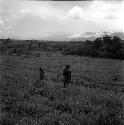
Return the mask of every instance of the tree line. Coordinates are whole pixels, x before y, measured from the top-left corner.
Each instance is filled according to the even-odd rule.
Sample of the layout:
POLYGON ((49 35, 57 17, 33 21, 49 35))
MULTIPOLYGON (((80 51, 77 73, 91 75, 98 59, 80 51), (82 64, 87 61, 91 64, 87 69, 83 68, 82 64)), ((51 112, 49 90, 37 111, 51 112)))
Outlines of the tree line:
POLYGON ((97 38, 93 41, 86 40, 85 42, 81 44, 82 43, 75 45, 77 46, 73 46, 71 43, 70 46, 68 46, 64 47, 63 52, 63 53, 67 55, 71 55, 88 56, 102 58, 110 58, 119 59, 123 60, 124 58, 124 46, 122 42, 120 41, 122 41, 118 36, 114 36, 112 37, 108 35, 105 35, 102 37, 97 38))
POLYGON ((97 38, 93 41, 85 40, 87 41, 52 41, 28 40, 23 40, 17 41, 19 40, 12 41, 14 40, 8 39, 0 40, 1 42, 2 40, 0 48, 1 53, 6 53, 6 51, 10 51, 20 53, 19 55, 22 53, 30 51, 54 51, 54 52, 58 51, 62 52, 63 55, 70 55, 87 56, 101 58, 110 58, 123 60, 124 58, 124 44, 121 39, 117 36, 112 36, 114 37, 107 35, 102 36, 104 37, 99 37, 97 38))

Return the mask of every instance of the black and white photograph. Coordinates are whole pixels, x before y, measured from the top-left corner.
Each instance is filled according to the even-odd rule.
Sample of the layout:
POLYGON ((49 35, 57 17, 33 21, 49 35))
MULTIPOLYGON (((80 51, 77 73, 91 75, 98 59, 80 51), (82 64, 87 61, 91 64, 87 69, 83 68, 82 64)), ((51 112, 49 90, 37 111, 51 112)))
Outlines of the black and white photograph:
POLYGON ((124 125, 124 0, 0 0, 0 125, 124 125))

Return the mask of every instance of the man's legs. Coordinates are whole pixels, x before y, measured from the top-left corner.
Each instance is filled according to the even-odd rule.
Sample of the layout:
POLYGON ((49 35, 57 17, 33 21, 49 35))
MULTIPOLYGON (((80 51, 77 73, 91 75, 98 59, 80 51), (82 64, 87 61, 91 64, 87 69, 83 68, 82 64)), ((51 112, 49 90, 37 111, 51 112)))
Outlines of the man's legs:
POLYGON ((41 80, 41 74, 40 76, 40 82, 41 80))
POLYGON ((66 80, 64 80, 64 89, 66 85, 66 80))
POLYGON ((67 79, 66 85, 67 83, 67 88, 69 85, 69 81, 67 79))
POLYGON ((66 87, 67 81, 68 80, 64 79, 64 89, 66 87))
POLYGON ((44 79, 44 75, 42 74, 40 74, 40 81, 44 79))
POLYGON ((64 89, 67 85, 67 88, 69 86, 69 82, 66 78, 64 81, 64 89))

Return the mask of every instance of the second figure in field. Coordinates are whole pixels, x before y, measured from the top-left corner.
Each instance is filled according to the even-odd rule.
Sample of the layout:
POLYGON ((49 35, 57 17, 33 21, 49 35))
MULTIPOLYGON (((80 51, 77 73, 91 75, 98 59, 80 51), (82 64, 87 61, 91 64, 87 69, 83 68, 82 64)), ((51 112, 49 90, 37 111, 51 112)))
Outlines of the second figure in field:
POLYGON ((69 84, 70 81, 71 83, 71 76, 70 65, 66 65, 66 67, 63 71, 64 83, 64 89, 66 85, 67 87, 69 84))
POLYGON ((40 81, 44 79, 44 71, 41 67, 39 68, 40 74, 40 81))

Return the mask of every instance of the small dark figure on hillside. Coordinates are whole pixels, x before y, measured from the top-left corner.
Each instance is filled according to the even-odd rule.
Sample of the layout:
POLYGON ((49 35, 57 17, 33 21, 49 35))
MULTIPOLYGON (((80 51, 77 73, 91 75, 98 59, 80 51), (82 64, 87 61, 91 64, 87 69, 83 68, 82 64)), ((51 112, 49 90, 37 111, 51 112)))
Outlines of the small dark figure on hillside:
POLYGON ((41 67, 39 68, 40 74, 40 81, 44 79, 44 72, 42 68, 41 67))
POLYGON ((70 68, 70 65, 66 65, 66 67, 63 71, 64 81, 64 89, 66 85, 67 87, 70 81, 71 83, 71 72, 69 68, 70 68))

